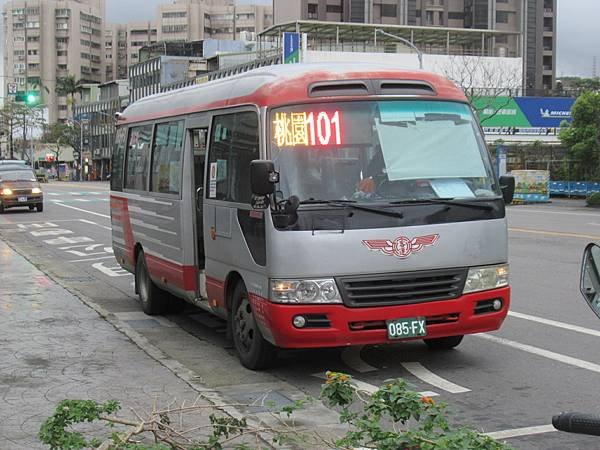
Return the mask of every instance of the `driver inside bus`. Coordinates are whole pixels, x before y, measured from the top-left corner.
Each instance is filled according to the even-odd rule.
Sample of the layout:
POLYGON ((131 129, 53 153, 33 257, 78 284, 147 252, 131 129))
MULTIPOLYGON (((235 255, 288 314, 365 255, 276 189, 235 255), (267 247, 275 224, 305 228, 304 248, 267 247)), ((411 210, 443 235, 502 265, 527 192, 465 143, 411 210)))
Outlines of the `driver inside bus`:
POLYGON ((362 173, 362 179, 358 182, 356 191, 352 197, 353 199, 372 198, 376 195, 377 188, 388 179, 385 169, 385 161, 381 147, 378 143, 375 147, 375 151, 373 156, 367 164, 365 169, 362 173))

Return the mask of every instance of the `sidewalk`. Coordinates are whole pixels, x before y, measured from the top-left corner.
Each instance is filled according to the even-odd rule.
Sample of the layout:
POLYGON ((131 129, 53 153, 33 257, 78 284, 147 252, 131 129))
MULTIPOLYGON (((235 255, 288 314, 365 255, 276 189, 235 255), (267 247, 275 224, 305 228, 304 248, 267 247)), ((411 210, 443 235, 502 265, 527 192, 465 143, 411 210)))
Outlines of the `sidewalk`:
MULTIPOLYGON (((198 398, 199 393, 142 350, 77 298, 49 279, 31 264, 0 240, 0 450, 13 450, 46 448, 39 443, 37 436, 40 425, 54 410, 58 402, 64 399, 91 399, 101 402, 111 399, 119 400, 124 409, 118 415, 133 418, 130 407, 139 412, 151 411, 154 405, 164 407, 176 399, 179 406, 184 399, 189 406, 198 398)), ((196 426, 209 424, 207 414, 194 416, 196 426)))

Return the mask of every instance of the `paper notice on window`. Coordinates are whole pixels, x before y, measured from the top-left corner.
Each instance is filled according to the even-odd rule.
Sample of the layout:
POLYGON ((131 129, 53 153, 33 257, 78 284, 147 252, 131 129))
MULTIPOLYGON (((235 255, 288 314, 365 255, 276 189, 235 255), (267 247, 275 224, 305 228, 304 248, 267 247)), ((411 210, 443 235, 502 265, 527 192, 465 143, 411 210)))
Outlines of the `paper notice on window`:
POLYGON ((215 162, 210 164, 209 189, 209 198, 216 198, 217 194, 217 182, 218 168, 218 164, 215 162))
POLYGON ((459 178, 450 178, 446 179, 442 179, 430 180, 430 185, 438 197, 443 198, 468 198, 475 197, 475 195, 465 182, 465 181, 459 178))

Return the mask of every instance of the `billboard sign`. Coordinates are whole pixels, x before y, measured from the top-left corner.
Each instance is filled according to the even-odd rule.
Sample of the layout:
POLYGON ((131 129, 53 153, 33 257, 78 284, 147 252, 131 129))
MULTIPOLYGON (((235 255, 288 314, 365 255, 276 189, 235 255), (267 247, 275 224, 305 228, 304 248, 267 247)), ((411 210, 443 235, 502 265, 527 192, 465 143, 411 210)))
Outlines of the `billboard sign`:
POLYGON ((283 32, 283 64, 294 63, 300 63, 300 52, 301 38, 299 33, 283 32))
POLYGON ((550 178, 549 171, 545 170, 514 170, 510 172, 515 179, 515 185, 514 202, 549 202, 549 180, 550 178))
POLYGON ((487 97, 483 96, 473 101, 473 105, 479 113, 480 122, 483 127, 545 128, 558 128, 564 120, 571 121, 571 110, 576 98, 536 97, 487 97))
POLYGON ((518 97, 514 99, 523 113, 524 113, 532 127, 559 127, 564 120, 571 121, 571 110, 576 98, 537 97, 518 97))

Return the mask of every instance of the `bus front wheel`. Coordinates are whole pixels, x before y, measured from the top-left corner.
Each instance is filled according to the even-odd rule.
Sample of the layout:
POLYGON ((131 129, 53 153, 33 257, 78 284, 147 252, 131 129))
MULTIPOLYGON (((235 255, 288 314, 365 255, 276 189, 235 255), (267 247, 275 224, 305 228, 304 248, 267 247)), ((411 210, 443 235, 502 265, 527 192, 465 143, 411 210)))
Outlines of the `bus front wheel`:
POLYGON ((246 289, 242 283, 238 283, 233 294, 231 313, 231 324, 234 343, 237 352, 242 365, 249 369, 254 370, 266 368, 272 364, 276 357, 276 347, 264 339, 259 329, 255 319, 246 289))
POLYGON ((454 348, 460 344, 464 336, 462 335, 458 335, 456 336, 452 336, 440 338, 424 339, 425 343, 430 350, 448 350, 454 348))
POLYGON ((140 251, 136 263, 136 270, 135 277, 140 301, 143 311, 149 315, 155 315, 163 313, 166 309, 166 296, 164 292, 154 284, 149 275, 143 251, 140 251))

